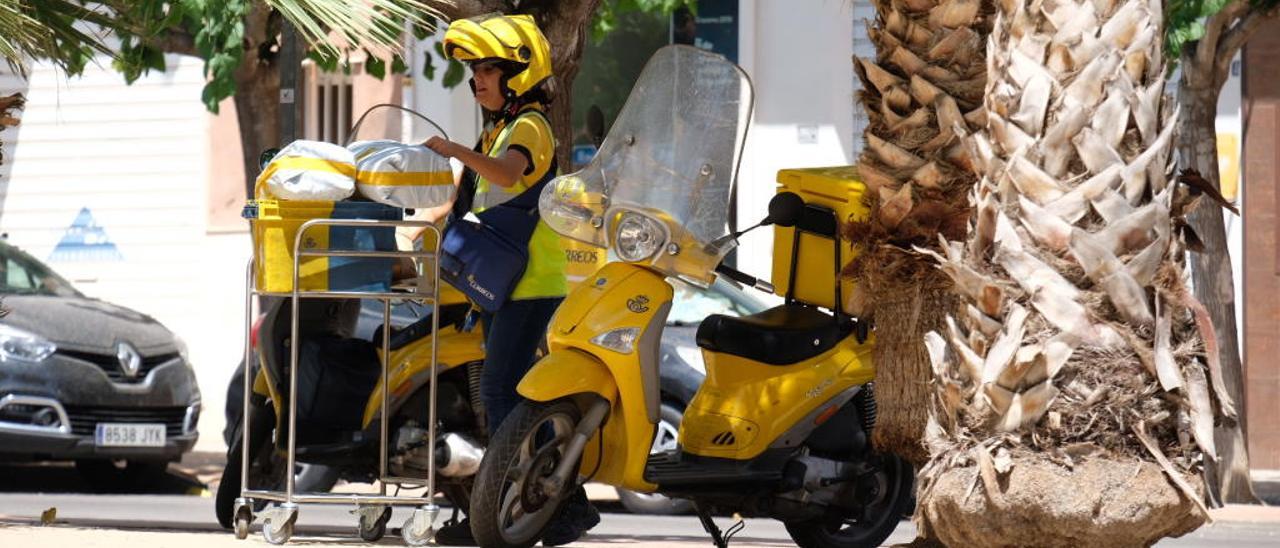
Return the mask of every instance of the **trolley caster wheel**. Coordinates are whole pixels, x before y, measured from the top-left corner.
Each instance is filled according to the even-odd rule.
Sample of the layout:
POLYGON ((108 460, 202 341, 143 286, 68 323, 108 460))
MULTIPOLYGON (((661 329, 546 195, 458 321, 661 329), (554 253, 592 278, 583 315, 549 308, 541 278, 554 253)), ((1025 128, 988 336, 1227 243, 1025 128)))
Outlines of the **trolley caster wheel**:
POLYGON ((371 507, 363 507, 358 509, 359 517, 359 525, 358 529, 360 538, 367 542, 377 542, 385 536, 387 524, 392 516, 392 508, 389 506, 375 506, 371 507))
POLYGON ((265 540, 271 545, 282 545, 288 542, 293 534, 298 513, 296 504, 286 504, 273 507, 263 513, 263 520, 262 533, 265 540))
POLYGON ((250 526, 253 520, 252 511, 248 503, 246 502, 242 504, 238 503, 236 509, 233 525, 235 535, 238 540, 245 540, 250 534, 250 526))
POLYGON ((277 528, 270 526, 264 524, 263 533, 264 540, 272 545, 284 545, 289 541, 293 534, 294 527, 293 523, 287 523, 277 528))
POLYGON ((426 546, 434 536, 435 531, 434 523, 439 511, 439 506, 432 504, 414 509, 413 513, 405 522, 401 530, 402 539, 409 546, 426 546))

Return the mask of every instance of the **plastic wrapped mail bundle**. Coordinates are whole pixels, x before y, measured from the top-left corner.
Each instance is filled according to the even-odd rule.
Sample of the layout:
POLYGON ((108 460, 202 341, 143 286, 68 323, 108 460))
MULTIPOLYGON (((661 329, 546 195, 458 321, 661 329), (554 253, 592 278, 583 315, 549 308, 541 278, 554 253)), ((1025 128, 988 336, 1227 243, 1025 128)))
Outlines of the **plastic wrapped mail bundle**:
POLYGON ((448 159, 421 145, 415 145, 386 140, 356 142, 348 146, 355 159, 357 169, 356 180, 357 190, 368 199, 389 205, 405 208, 429 208, 447 204, 454 194, 453 174, 448 159))
POLYGON ((256 180, 255 193, 259 199, 271 199, 321 201, 338 201, 348 198, 354 193, 356 170, 354 155, 346 148, 326 142, 297 140, 282 149, 268 164, 256 180))

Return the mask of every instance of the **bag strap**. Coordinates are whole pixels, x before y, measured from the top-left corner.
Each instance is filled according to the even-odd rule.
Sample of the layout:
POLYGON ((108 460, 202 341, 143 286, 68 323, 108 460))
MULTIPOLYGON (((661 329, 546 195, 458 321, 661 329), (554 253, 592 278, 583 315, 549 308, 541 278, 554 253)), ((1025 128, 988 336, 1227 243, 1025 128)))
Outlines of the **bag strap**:
MULTIPOLYGON (((449 222, 463 218, 471 209, 474 202, 478 175, 472 168, 465 167, 462 173, 457 192, 457 195, 450 211, 449 222)), ((482 155, 482 141, 478 141, 472 150, 482 155)))

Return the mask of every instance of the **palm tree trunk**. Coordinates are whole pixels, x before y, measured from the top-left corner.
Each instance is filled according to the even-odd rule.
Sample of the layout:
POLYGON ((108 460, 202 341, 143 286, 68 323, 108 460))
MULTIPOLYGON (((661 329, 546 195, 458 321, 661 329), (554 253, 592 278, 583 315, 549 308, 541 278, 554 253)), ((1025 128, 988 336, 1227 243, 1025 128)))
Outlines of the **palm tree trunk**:
POLYGON ((847 236, 860 244, 862 254, 847 270, 867 297, 850 311, 871 318, 876 324, 877 341, 873 358, 877 368, 877 401, 880 411, 872 439, 877 448, 922 464, 929 456, 922 442, 931 395, 929 362, 921 337, 925 332, 942 327, 945 316, 957 309, 949 280, 908 251, 912 245, 936 246, 939 232, 953 238, 962 237, 968 209, 967 196, 977 177, 963 138, 979 126, 985 75, 983 46, 991 5, 989 0, 876 0, 877 19, 868 31, 877 51, 876 60, 855 59, 855 69, 864 84, 860 98, 869 118, 865 151, 859 161, 859 176, 867 184, 873 207, 870 220, 847 227, 847 236))
POLYGON ((946 329, 925 336, 935 376, 937 411, 927 431, 931 460, 920 476, 920 529, 954 546, 1140 546, 1193 530, 1205 520, 1198 460, 1217 458, 1212 428, 1217 414, 1234 416, 1233 400, 1225 394, 1209 313, 1190 295, 1181 269, 1185 232, 1179 228, 1191 194, 1173 182, 1169 164, 1173 126, 1164 93, 1163 4, 1157 0, 1082 1, 999 0, 999 16, 989 41, 986 129, 971 141, 984 177, 973 195, 976 209, 967 241, 948 243, 941 254, 930 251, 966 301, 965 312, 947 320, 946 329))

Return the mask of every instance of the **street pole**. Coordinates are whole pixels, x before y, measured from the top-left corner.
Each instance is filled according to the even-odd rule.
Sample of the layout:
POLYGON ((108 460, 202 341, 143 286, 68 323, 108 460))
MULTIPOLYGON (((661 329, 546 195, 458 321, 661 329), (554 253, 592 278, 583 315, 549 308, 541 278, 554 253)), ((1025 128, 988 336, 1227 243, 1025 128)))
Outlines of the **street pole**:
POLYGON ((299 138, 298 129, 302 100, 299 84, 299 75, 301 68, 301 46, 297 30, 287 22, 283 24, 281 49, 278 58, 278 67, 280 78, 279 114, 281 143, 282 147, 299 138))

